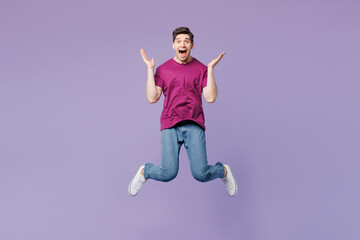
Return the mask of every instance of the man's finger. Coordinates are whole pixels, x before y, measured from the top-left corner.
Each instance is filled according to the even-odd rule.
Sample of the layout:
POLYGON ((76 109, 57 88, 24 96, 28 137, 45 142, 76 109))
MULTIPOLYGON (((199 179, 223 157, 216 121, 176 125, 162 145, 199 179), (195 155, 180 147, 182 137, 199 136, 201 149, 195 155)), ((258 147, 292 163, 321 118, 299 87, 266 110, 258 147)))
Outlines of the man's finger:
POLYGON ((145 54, 145 53, 144 49, 140 49, 140 52, 143 57, 145 54))
POLYGON ((217 61, 220 61, 225 54, 225 52, 222 52, 217 59, 217 61))
POLYGON ((146 55, 144 50, 142 48, 140 51, 144 61, 147 60, 145 61, 149 61, 146 55))
POLYGON ((140 51, 142 56, 145 57, 146 57, 145 51, 142 49, 140 51))

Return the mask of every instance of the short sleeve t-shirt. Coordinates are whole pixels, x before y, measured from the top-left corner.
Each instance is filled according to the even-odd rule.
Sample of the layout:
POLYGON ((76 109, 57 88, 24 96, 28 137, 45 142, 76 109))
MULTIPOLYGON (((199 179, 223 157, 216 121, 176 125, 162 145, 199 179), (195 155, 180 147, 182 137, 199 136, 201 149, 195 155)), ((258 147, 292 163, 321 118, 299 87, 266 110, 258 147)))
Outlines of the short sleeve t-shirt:
POLYGON ((201 126, 205 131, 205 119, 202 104, 202 90, 207 84, 207 68, 208 67, 193 57, 193 60, 186 64, 181 64, 172 59, 168 60, 157 68, 155 74, 155 84, 163 89, 164 101, 163 109, 160 120, 161 124, 161 130, 173 127, 176 124, 185 120, 190 120, 195 122, 201 126))

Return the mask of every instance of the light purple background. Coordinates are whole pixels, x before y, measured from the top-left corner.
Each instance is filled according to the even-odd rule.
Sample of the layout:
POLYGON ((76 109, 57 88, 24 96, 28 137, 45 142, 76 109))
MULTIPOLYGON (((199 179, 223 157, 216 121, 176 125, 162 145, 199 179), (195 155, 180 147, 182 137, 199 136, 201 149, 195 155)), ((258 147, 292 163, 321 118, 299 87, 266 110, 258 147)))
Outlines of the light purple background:
POLYGON ((59 1, 2 1, 0 8, 0 240, 55 240, 176 239, 319 240, 360 239, 359 221, 360 99, 360 1, 185 1, 59 1), (227 53, 216 67, 215 74, 219 90, 218 100, 213 104, 203 103, 206 116, 208 157, 211 164, 221 160, 231 165, 239 186, 238 196, 229 198, 220 179, 203 185, 192 178, 186 153, 182 147, 179 175, 175 180, 165 184, 149 180, 136 198, 130 197, 127 191, 128 183, 140 165, 148 161, 160 163, 160 118, 163 98, 155 106, 147 103, 145 94, 146 68, 138 50, 144 47, 149 57, 154 57, 157 66, 173 56, 171 33, 177 26, 189 26, 195 35, 194 56, 206 64, 223 51, 227 53))

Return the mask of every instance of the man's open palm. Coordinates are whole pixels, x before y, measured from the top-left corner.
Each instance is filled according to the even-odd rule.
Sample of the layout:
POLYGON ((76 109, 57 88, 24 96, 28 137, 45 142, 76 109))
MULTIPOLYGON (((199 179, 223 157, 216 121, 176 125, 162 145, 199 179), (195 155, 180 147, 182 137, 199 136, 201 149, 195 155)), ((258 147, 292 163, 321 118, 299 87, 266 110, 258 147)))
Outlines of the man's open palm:
POLYGON ((218 57, 218 58, 212 60, 208 65, 208 67, 213 68, 215 67, 225 54, 225 52, 222 52, 218 57))
POLYGON ((151 61, 148 59, 145 53, 144 49, 141 49, 140 51, 143 59, 148 68, 155 68, 154 58, 151 59, 151 61))

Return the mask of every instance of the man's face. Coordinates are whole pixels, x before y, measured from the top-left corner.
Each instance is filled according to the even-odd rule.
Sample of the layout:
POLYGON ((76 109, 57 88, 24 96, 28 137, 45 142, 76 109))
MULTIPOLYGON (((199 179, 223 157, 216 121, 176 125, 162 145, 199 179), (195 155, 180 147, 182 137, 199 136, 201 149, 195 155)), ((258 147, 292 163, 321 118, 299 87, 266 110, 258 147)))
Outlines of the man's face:
POLYGON ((187 61, 191 60, 190 54, 192 49, 194 45, 195 44, 191 42, 190 37, 188 34, 178 34, 176 37, 174 42, 173 43, 173 48, 175 51, 175 57, 182 62, 186 63, 187 61))

